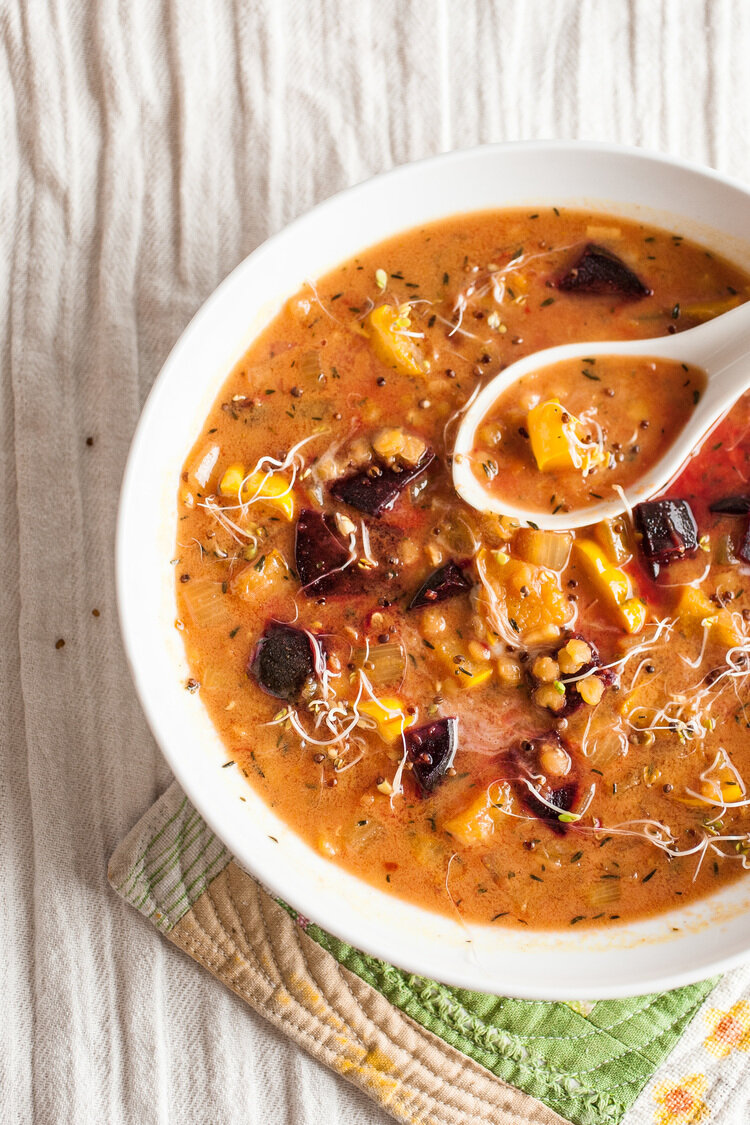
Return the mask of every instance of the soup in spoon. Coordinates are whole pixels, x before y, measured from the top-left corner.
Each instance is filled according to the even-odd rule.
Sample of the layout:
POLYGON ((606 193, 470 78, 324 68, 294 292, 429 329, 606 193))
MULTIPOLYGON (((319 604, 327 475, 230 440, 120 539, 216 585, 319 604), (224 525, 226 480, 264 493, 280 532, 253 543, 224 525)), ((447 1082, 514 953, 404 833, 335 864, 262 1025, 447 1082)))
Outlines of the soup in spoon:
POLYGON ((645 475, 680 434, 696 407, 707 381, 703 370, 682 363, 647 357, 599 356, 564 361, 524 375, 500 395, 477 430, 475 444, 469 456, 474 475, 485 490, 531 512, 569 512, 612 497, 616 485, 625 490, 645 475))

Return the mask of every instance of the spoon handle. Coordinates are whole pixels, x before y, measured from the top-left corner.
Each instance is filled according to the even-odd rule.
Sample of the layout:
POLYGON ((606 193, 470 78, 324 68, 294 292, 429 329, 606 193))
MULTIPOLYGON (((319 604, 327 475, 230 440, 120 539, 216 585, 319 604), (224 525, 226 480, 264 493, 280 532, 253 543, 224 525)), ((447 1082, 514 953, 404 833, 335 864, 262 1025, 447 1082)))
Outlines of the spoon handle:
POLYGON ((684 352, 694 364, 706 368, 712 380, 719 375, 730 365, 750 354, 750 300, 691 329, 673 336, 662 338, 668 345, 668 349, 676 356, 684 352))

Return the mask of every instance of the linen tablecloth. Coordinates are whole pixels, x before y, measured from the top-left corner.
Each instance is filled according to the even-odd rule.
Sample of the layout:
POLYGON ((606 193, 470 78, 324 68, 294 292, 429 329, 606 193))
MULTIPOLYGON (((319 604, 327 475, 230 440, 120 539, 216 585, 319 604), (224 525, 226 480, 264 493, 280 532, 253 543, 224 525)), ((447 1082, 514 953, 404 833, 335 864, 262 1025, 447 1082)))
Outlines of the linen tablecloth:
MULTIPOLYGON (((302 1053, 166 942, 106 886, 106 858, 170 778, 138 707, 123 656, 115 616, 112 553, 118 487, 138 412, 162 361, 192 314, 225 274, 269 234, 331 192, 403 161, 478 142, 540 137, 584 137, 640 144, 700 160, 750 181, 750 6, 743 0, 330 0, 127 0, 0 0, 0 229, 2 489, 0 525, 5 563, 0 588, 2 723, 0 783, 0 1121, 27 1123, 267 1123, 271 1125, 382 1125, 387 1118, 359 1093, 302 1053)), ((750 1119, 746 1091, 720 1122, 750 1119)), ((740 1076, 749 1056, 737 1051, 734 1072, 740 1076)))

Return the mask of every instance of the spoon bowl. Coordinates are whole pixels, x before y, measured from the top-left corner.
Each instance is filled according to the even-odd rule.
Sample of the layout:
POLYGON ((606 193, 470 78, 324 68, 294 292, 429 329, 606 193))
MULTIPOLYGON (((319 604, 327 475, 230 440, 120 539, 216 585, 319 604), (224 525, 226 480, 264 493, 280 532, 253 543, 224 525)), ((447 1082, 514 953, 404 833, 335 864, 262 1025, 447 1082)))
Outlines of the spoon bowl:
POLYGON ((505 368, 485 386, 467 410, 460 424, 454 444, 452 470, 455 489, 467 503, 481 511, 493 512, 533 524, 544 530, 565 531, 592 524, 606 518, 613 518, 661 490, 676 474, 714 424, 750 385, 750 305, 749 301, 705 323, 677 334, 639 340, 573 343, 550 348, 529 355, 505 368), (529 510, 506 497, 490 491, 473 473, 470 456, 478 429, 499 397, 520 378, 560 362, 597 356, 668 360, 703 369, 707 382, 699 403, 676 438, 641 478, 609 499, 557 514, 529 510))

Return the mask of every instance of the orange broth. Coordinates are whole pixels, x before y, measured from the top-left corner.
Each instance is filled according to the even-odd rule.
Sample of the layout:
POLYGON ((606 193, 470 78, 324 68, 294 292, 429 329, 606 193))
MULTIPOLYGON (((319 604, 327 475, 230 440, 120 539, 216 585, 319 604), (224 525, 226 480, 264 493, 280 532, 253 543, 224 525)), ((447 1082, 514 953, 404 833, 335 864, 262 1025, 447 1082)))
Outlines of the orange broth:
MULTIPOLYGON (((750 491, 750 397, 742 398, 667 492, 671 504, 567 535, 548 535, 466 506, 453 490, 449 463, 456 424, 472 395, 505 364, 542 348, 571 341, 646 338, 690 327, 748 298, 750 278, 707 248, 651 227, 598 214, 550 208, 466 214, 403 233, 302 287, 254 342, 228 379, 186 459, 180 483, 175 573, 179 619, 191 671, 186 690, 199 692, 234 764, 280 817, 332 863, 404 899, 477 922, 537 928, 605 925, 684 904, 743 874, 750 845, 745 785, 750 778, 746 667, 750 654, 750 543, 744 512, 711 512, 714 502, 750 491)), ((644 458, 654 435, 672 425, 681 390, 659 369, 658 390, 639 384, 638 409, 613 377, 561 385, 559 398, 581 414, 596 400, 614 442, 639 427, 644 458), (595 398, 611 381, 615 397, 595 398)), ((511 403, 497 418, 501 431, 510 428, 511 403)))

